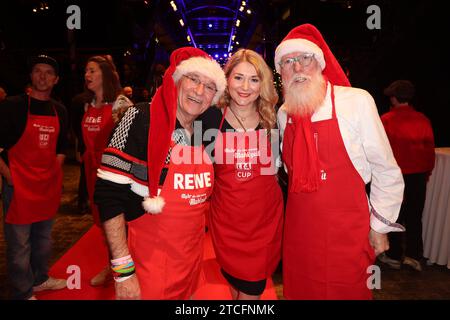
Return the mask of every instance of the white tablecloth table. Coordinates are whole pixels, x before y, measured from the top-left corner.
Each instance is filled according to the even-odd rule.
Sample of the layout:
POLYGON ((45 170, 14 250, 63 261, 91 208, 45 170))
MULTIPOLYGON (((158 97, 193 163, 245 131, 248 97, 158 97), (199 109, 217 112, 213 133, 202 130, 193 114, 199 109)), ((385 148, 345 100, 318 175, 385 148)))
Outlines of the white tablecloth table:
POLYGON ((450 270, 450 148, 435 148, 436 158, 435 167, 429 180, 427 186, 427 191, 425 204, 422 218, 423 226, 424 256, 429 262, 441 265, 446 265, 450 270))

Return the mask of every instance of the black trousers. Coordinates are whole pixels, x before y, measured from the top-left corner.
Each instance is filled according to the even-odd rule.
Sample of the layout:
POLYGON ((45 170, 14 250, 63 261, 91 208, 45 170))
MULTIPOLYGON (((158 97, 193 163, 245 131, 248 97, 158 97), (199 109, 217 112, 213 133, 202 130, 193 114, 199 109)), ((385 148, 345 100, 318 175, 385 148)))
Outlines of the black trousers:
POLYGON ((405 226, 407 232, 390 232, 389 235, 390 248, 386 254, 393 259, 400 260, 404 255, 419 260, 423 255, 422 224, 422 214, 425 202, 426 192, 427 173, 404 174, 403 176, 405 184, 404 197, 397 222, 405 226))

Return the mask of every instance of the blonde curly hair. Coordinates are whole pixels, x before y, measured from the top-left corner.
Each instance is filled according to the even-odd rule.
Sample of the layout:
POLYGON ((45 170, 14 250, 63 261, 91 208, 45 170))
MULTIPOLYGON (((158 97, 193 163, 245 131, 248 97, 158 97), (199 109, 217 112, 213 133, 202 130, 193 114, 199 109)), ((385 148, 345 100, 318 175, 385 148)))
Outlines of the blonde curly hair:
MULTIPOLYGON (((276 115, 275 106, 278 101, 278 96, 273 83, 273 75, 272 71, 268 66, 261 55, 254 51, 249 49, 240 49, 235 53, 233 54, 224 67, 224 70, 227 80, 233 70, 240 62, 248 62, 254 66, 261 82, 261 90, 259 96, 255 102, 261 119, 261 124, 264 129, 274 129, 276 122, 276 115)), ((223 108, 230 105, 231 97, 228 88, 226 88, 224 93, 218 103, 218 107, 223 108)))

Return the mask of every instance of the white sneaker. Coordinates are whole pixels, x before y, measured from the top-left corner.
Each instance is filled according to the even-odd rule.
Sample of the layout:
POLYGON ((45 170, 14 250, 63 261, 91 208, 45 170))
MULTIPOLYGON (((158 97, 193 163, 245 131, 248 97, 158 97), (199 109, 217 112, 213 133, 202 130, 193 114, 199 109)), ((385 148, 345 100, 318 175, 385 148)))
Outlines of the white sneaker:
POLYGON ((51 277, 49 277, 45 282, 37 286, 33 286, 33 292, 38 292, 46 290, 59 290, 64 288, 68 285, 66 279, 58 279, 51 277))
POLYGON ((378 260, 387 265, 392 269, 399 270, 401 269, 401 262, 398 260, 393 259, 388 257, 384 252, 377 256, 378 260))
POLYGON ((422 267, 420 262, 417 260, 409 257, 405 257, 403 261, 403 264, 408 266, 417 271, 422 271, 422 267))

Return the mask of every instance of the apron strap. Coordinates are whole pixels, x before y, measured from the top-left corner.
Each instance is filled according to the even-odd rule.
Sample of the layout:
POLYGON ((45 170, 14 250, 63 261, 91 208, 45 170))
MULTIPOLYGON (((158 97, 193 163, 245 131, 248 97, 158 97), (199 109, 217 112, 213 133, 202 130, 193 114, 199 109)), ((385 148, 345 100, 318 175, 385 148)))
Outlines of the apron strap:
POLYGON ((334 85, 330 83, 331 87, 331 93, 332 109, 332 119, 336 119, 337 118, 336 115, 335 102, 334 89, 334 85))
POLYGON ((221 131, 225 118, 225 117, 227 110, 228 107, 226 106, 224 109, 223 115, 219 126, 219 131, 221 131))

